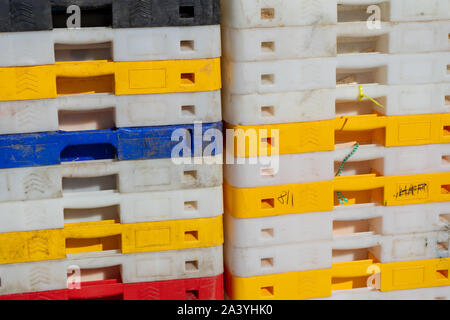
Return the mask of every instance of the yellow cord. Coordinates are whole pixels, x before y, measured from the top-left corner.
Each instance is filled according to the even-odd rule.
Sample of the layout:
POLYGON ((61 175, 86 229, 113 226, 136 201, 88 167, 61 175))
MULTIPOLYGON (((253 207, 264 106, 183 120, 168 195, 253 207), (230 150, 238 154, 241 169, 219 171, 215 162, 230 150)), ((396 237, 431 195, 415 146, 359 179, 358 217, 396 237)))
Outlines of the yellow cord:
POLYGON ((359 90, 360 94, 359 101, 362 101, 364 97, 368 99, 380 107, 384 108, 385 110, 385 106, 384 106, 380 103, 374 99, 368 96, 364 93, 363 88, 360 84, 359 86, 359 90))

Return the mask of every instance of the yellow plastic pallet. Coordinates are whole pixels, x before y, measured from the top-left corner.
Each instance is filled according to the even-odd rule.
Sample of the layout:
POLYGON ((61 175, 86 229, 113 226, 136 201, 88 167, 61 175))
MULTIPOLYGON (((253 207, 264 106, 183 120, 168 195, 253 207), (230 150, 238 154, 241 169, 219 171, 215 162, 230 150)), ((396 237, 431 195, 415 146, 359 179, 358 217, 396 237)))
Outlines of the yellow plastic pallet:
POLYGON ((285 273, 245 278, 235 277, 226 270, 226 288, 229 298, 233 300, 295 300, 325 297, 331 296, 333 290, 347 290, 366 287, 368 280, 376 285, 377 272, 379 279, 380 291, 388 291, 414 289, 430 287, 450 286, 450 279, 448 275, 450 270, 450 258, 446 259, 437 259, 380 264, 375 262, 371 259, 365 260, 333 264, 331 269, 314 270, 308 271, 285 273), (373 281, 368 277, 374 277, 373 281))
POLYGON ((334 181, 329 181, 249 188, 236 188, 224 181, 224 202, 226 212, 236 218, 252 218, 324 211, 332 211, 335 206, 342 205, 337 196, 338 191, 349 201, 343 205, 374 203, 379 205, 390 206, 450 201, 450 172, 436 173, 416 175, 394 176, 380 176, 375 173, 353 176, 345 176, 335 177, 334 181))
POLYGON ((450 143, 450 114, 436 114, 393 116, 384 116, 376 114, 341 117, 333 120, 254 126, 237 126, 226 124, 226 128, 234 131, 234 157, 253 157, 280 154, 290 154, 321 151, 330 151, 335 150, 335 144, 357 141, 361 144, 370 144, 374 143, 388 147, 446 143, 450 143))
POLYGON ((58 229, 24 232, 6 233, 0 234, 0 264, 18 263, 67 258, 68 254, 117 250, 123 254, 209 247, 217 246, 223 244, 223 229, 222 216, 217 217, 196 219, 162 221, 146 223, 120 224, 113 220, 94 222, 66 224, 64 229, 58 229))
POLYGON ((91 61, 75 62, 59 62, 54 65, 47 65, 27 67, 10 67, 0 68, 0 101, 55 98, 59 95, 95 93, 114 93, 118 95, 146 94, 180 92, 212 91, 221 89, 220 57, 213 59, 181 60, 132 62, 91 61))

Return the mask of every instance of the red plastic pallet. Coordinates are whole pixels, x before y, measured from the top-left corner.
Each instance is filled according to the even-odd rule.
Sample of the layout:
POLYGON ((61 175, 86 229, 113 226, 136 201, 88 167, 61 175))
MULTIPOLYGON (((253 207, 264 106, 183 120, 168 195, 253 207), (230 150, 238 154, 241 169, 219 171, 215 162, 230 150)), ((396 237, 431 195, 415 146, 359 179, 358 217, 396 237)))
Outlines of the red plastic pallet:
POLYGON ((82 283, 80 289, 68 289, 28 293, 8 295, 0 296, 0 300, 224 300, 223 275, 213 277, 150 282, 142 283, 133 283, 125 284, 121 283, 117 280, 111 280, 97 281, 82 283))

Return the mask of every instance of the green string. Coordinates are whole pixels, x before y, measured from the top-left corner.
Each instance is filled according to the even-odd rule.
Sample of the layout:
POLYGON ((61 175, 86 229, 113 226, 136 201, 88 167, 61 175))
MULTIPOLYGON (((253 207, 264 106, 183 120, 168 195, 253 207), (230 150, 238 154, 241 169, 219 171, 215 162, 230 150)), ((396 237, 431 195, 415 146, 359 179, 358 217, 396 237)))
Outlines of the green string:
MULTIPOLYGON (((360 146, 357 142, 354 146, 352 151, 345 157, 340 166, 336 174, 336 176, 341 176, 343 169, 347 161, 353 156, 360 146)), ((348 200, 342 193, 338 191, 337 194, 338 199, 341 205, 343 205, 348 202, 348 200)))

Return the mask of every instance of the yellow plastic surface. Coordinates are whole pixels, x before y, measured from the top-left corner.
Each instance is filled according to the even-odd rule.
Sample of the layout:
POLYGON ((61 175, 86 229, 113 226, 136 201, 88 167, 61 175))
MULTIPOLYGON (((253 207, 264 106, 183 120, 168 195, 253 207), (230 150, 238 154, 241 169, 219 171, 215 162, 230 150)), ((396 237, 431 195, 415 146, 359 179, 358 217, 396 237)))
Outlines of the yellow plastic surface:
POLYGON ((334 207, 340 205, 335 192, 341 192, 349 201, 345 205, 359 204, 363 203, 374 202, 378 205, 390 206, 450 201, 450 172, 427 174, 383 177, 372 174, 353 176, 346 176, 336 177, 334 181, 329 181, 250 188, 234 188, 225 181, 224 186, 224 200, 226 212, 237 218, 252 218, 322 211, 332 211, 334 207))
POLYGON ((213 59, 181 60, 134 62, 91 61, 75 62, 59 62, 54 65, 48 65, 28 67, 12 67, 0 68, 0 101, 53 98, 66 94, 79 94, 108 92, 120 95, 206 91, 219 90, 221 86, 221 79, 220 58, 213 59))
POLYGON ((444 286, 450 286, 450 280, 449 276, 450 272, 450 258, 446 258, 444 259, 425 260, 394 263, 387 263, 381 264, 381 291, 385 291, 402 290, 420 288, 444 286))
POLYGON ((372 259, 340 263, 334 263, 331 269, 326 269, 286 273, 244 278, 232 276, 226 269, 226 288, 228 296, 233 300, 270 300, 282 299, 291 300, 306 299, 331 296, 333 290, 347 290, 367 287, 367 279, 379 272, 379 279, 381 287, 379 291, 403 290, 442 286, 450 286, 450 280, 448 275, 450 270, 450 258, 446 259, 438 259, 391 263, 374 263, 372 259))
POLYGON ((119 250, 122 254, 208 247, 217 246, 223 244, 223 229, 222 216, 209 218, 163 221, 146 223, 120 224, 113 221, 67 224, 64 229, 8 233, 0 234, 0 264, 16 263, 60 259, 65 259, 67 254, 85 252, 113 250, 119 250))
POLYGON ((317 298, 331 296, 331 279, 332 273, 331 269, 316 270, 300 272, 282 273, 277 274, 245 278, 241 277, 236 277, 230 274, 227 269, 225 276, 226 278, 226 289, 228 296, 231 300, 295 300, 317 298))
POLYGON ((358 142, 362 144, 376 143, 387 147, 417 145, 446 143, 450 143, 450 114, 435 114, 392 116, 382 116, 375 114, 340 117, 334 120, 255 126, 235 126, 227 124, 227 129, 233 129, 235 134, 234 145, 234 156, 239 157, 252 157, 279 154, 288 154, 334 150, 335 144, 349 142, 358 142), (247 141, 256 141, 251 143, 247 141))

